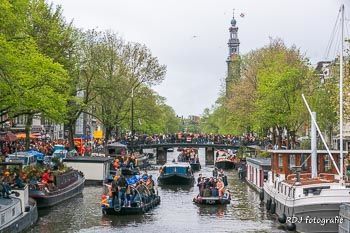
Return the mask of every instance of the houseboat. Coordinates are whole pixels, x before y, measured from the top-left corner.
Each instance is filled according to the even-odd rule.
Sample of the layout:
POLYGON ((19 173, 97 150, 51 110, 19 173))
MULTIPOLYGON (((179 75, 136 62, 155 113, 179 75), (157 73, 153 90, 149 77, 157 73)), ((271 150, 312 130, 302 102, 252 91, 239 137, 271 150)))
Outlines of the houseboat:
POLYGON ((53 174, 54 178, 50 186, 50 183, 46 184, 39 182, 31 184, 29 191, 29 196, 37 201, 38 208, 45 208, 53 206, 58 204, 77 195, 82 193, 84 187, 84 183, 85 179, 81 172, 71 169, 62 173, 57 171, 54 171, 58 174, 53 174))
POLYGON ((339 165, 340 151, 330 151, 335 163, 332 162, 329 153, 323 150, 317 152, 314 164, 317 166, 313 169, 311 156, 312 150, 269 150, 271 157, 271 171, 268 172, 268 178, 264 185, 263 199, 267 209, 270 213, 278 216, 278 220, 281 224, 285 224, 287 229, 300 232, 318 232, 338 232, 340 204, 344 203, 350 203, 350 185, 342 181, 337 164, 339 165))
POLYGON ((159 184, 164 185, 193 185, 194 183, 194 177, 193 172, 189 163, 180 162, 174 163, 168 163, 161 167, 160 172, 158 179, 159 184))
POLYGON ((225 150, 220 150, 216 152, 216 156, 215 165, 218 169, 231 169, 235 168, 235 156, 231 154, 229 154, 229 152, 225 150))
MULTIPOLYGON (((24 184, 22 188, 16 187, 12 187, 12 190, 8 197, 0 196, 0 214, 1 218, 0 227, 0 233, 5 233, 9 232, 13 233, 22 232, 26 230, 36 223, 38 216, 37 206, 35 200, 29 198, 28 191, 28 185, 24 184)), ((0 163, 0 166, 5 168, 11 166, 19 167, 20 170, 23 164, 21 163, 4 162, 6 163, 0 163)), ((3 183, 1 188, 3 189, 3 183)))
POLYGON ((271 169, 271 159, 269 158, 247 158, 247 162, 246 169, 247 173, 245 179, 249 185, 259 192, 259 193, 263 191, 263 187, 264 181, 268 179, 268 173, 271 169))
POLYGON ((81 171, 84 175, 85 180, 85 184, 89 185, 91 184, 95 185, 97 184, 102 185, 104 180, 105 180, 109 177, 111 168, 111 164, 113 161, 113 159, 109 157, 98 157, 78 156, 74 156, 72 157, 68 157, 64 159, 63 160, 63 164, 76 170, 81 171))

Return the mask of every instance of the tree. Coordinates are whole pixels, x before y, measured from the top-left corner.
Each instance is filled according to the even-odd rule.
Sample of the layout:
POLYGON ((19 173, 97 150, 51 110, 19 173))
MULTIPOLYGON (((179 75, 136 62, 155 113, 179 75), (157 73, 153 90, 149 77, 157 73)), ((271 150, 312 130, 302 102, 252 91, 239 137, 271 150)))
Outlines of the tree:
POLYGON ((67 80, 67 74, 61 65, 52 61, 51 59, 41 54, 38 50, 33 40, 29 39, 14 42, 10 42, 0 35, 0 89, 2 94, 0 98, 0 103, 1 109, 6 109, 10 117, 15 117, 21 115, 27 115, 26 132, 27 136, 26 145, 28 149, 29 143, 29 133, 32 121, 34 115, 40 113, 58 121, 62 119, 65 113, 65 105, 66 97, 65 92, 67 80))

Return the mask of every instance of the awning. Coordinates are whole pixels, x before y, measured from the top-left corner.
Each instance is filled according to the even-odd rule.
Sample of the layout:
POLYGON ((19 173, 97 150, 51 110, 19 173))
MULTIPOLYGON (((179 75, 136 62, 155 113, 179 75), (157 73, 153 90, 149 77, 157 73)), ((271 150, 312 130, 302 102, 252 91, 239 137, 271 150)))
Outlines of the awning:
MULTIPOLYGON (((39 133, 33 133, 35 134, 30 134, 30 138, 32 139, 36 139, 41 138, 41 134, 39 133)), ((17 134, 16 135, 17 139, 24 139, 26 138, 26 134, 24 133, 19 133, 17 134)))

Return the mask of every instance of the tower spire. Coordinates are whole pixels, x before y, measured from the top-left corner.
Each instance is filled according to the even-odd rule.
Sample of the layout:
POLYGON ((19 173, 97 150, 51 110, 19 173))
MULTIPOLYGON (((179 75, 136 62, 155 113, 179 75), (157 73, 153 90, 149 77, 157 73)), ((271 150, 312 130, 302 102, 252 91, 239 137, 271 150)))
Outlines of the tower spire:
POLYGON ((239 54, 239 48, 240 42, 238 38, 238 31, 237 22, 235 18, 235 9, 233 9, 233 13, 232 18, 230 23, 231 25, 229 29, 230 36, 227 45, 228 43, 228 54, 227 61, 226 59, 228 69, 226 81, 226 95, 228 95, 228 91, 230 83, 235 79, 239 79, 240 75, 240 63, 238 58, 239 54))

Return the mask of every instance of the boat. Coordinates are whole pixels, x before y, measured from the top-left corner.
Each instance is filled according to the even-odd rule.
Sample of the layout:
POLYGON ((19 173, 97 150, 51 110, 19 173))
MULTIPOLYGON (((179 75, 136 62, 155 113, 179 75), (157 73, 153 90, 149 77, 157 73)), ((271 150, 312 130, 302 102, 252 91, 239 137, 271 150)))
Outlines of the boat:
MULTIPOLYGON (((24 185, 24 187, 20 188, 16 188, 12 187, 12 191, 9 197, 0 196, 0 212, 1 220, 0 229, 0 233, 8 233, 6 232, 16 233, 21 232, 26 230, 32 226, 37 222, 38 216, 37 206, 35 200, 34 200, 28 196, 28 185, 24 185)), ((0 166, 3 167, 15 166, 21 168, 23 163, 6 162, 4 163, 0 163, 0 166)), ((3 188, 2 184, 1 186, 2 190, 3 188)))
POLYGON ((168 148, 167 151, 168 152, 174 152, 174 148, 170 147, 172 148, 168 148))
POLYGON ((215 165, 218 169, 231 169, 235 168, 235 160, 234 162, 235 156, 228 153, 229 152, 224 150, 220 150, 216 152, 216 156, 215 165))
POLYGON ((198 171, 201 169, 201 165, 199 161, 198 153, 198 149, 194 148, 183 148, 181 152, 178 157, 178 162, 189 162, 190 165, 193 171, 198 171))
POLYGON ((158 178, 158 180, 159 184, 166 185, 193 185, 194 183, 194 176, 191 167, 189 163, 178 162, 175 162, 171 163, 166 163, 160 170, 160 174, 158 178))
POLYGON ((129 186, 132 197, 131 196, 132 201, 130 201, 130 205, 121 205, 121 199, 115 198, 114 204, 111 197, 111 184, 105 184, 106 189, 105 190, 107 194, 102 195, 101 206, 103 215, 132 215, 143 214, 149 211, 154 208, 160 204, 160 197, 156 191, 152 188, 150 191, 145 184, 141 183, 137 184, 142 178, 135 176, 128 179, 127 178, 127 182, 129 186))
POLYGON ((13 154, 9 154, 5 160, 7 162, 12 162, 16 163, 17 162, 22 163, 23 167, 30 166, 35 166, 37 163, 37 161, 34 155, 28 152, 21 151, 13 154))
POLYGON ((36 200, 38 208, 45 208, 53 206, 58 204, 77 195, 82 193, 84 187, 84 183, 85 179, 82 173, 76 170, 71 169, 61 174, 54 175, 54 188, 50 191, 42 182, 37 182, 30 185, 29 194, 30 197, 36 200))
MULTIPOLYGON (((268 151, 271 155, 271 170, 268 174, 268 179, 264 184, 264 191, 260 196, 270 213, 278 216, 278 220, 281 224, 285 224, 288 230, 303 232, 339 232, 339 223, 343 223, 343 219, 339 217, 341 203, 350 203, 350 185, 349 181, 345 180, 344 165, 344 156, 348 154, 343 149, 343 95, 342 91, 343 87, 342 83, 343 77, 343 44, 344 40, 342 32, 340 61, 339 110, 339 132, 339 150, 335 151, 330 151, 316 120, 316 113, 312 112, 310 107, 304 95, 302 97, 311 119, 311 150, 272 150, 268 151), (323 143, 326 150, 317 150, 317 131, 323 143)), ((342 5, 340 10, 342 25, 342 31, 344 26, 344 5, 342 5)))

